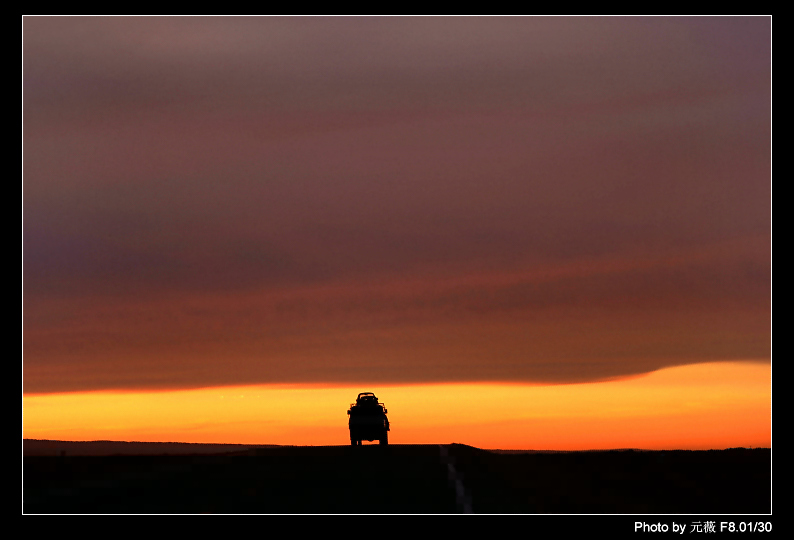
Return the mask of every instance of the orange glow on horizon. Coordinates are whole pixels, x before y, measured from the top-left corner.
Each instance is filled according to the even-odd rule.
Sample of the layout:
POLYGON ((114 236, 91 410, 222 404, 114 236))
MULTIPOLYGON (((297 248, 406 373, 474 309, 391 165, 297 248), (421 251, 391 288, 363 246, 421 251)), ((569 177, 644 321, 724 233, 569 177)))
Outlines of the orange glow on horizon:
POLYGON ((348 445, 346 409, 360 391, 374 391, 389 410, 391 444, 434 444, 455 442, 488 449, 576 450, 622 448, 661 449, 718 449, 732 447, 771 447, 771 365, 757 362, 715 362, 668 368, 643 376, 605 382, 561 385, 539 385, 508 383, 476 383, 347 387, 315 385, 259 385, 151 392, 99 392, 23 395, 23 436, 30 439, 143 441, 299 445, 348 445))

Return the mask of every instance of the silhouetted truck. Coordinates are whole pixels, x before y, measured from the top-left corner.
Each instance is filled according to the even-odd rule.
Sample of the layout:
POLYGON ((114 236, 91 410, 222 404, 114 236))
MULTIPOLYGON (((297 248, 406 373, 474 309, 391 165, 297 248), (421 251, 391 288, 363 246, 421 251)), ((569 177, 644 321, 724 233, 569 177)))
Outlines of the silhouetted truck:
POLYGON ((372 392, 359 393, 355 403, 351 404, 347 413, 349 417, 349 425, 351 445, 355 446, 361 445, 363 440, 371 441, 378 440, 380 445, 388 445, 389 422, 387 416, 387 410, 383 404, 378 402, 377 397, 372 392))

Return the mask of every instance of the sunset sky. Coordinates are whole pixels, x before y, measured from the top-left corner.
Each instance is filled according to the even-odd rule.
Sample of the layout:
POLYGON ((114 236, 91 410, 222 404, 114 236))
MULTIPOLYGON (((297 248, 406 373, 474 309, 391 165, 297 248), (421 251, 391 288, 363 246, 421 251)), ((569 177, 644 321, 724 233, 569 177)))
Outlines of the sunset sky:
POLYGON ((23 17, 23 436, 29 438, 293 444, 347 444, 346 408, 358 392, 373 391, 388 405, 394 443, 464 443, 485 448, 713 448, 771 445, 771 17, 23 17))

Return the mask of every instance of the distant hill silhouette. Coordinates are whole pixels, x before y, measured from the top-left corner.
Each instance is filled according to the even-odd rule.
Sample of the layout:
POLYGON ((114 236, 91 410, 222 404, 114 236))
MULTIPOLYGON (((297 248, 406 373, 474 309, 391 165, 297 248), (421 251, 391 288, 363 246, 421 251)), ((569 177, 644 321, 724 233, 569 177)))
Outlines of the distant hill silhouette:
POLYGON ((273 448, 279 445, 210 444, 201 443, 159 442, 91 441, 72 441, 23 439, 23 456, 100 456, 123 455, 164 455, 219 454, 245 451, 258 448, 273 448))

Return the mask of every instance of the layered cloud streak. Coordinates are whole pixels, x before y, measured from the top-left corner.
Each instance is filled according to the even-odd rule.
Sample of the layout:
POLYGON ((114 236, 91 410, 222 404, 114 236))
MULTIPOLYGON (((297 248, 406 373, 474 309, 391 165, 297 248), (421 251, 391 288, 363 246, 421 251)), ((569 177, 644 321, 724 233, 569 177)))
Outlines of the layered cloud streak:
POLYGON ((35 392, 106 388, 181 387, 277 382, 395 382, 503 380, 578 381, 620 376, 674 364, 721 359, 770 358, 770 24, 765 18, 34 18, 24 22, 24 241, 25 391, 35 392))

